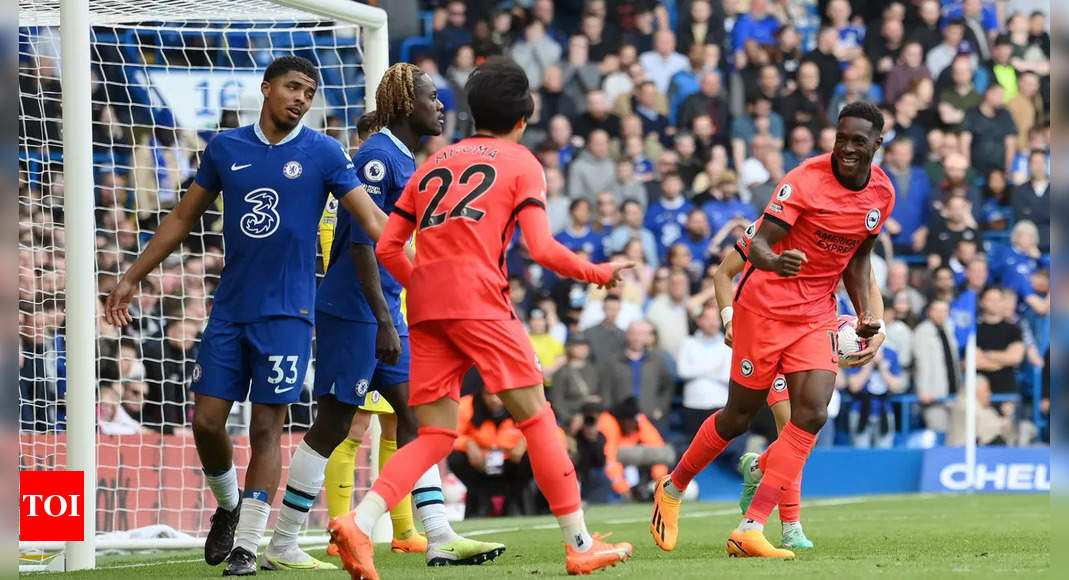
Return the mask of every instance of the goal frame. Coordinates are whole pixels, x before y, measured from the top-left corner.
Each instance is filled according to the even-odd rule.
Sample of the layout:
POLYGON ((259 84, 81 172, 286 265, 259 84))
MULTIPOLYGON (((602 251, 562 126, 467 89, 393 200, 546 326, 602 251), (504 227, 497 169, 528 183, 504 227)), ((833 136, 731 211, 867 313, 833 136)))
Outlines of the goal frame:
MULTIPOLYGON (((95 247, 91 94, 90 2, 86 0, 60 0, 60 19, 63 144, 64 158, 63 175, 67 187, 64 203, 66 245, 67 397, 67 470, 83 472, 84 514, 83 541, 66 542, 64 553, 65 570, 93 569, 96 563, 96 372, 95 247)), ((388 66, 389 44, 386 13, 383 9, 347 0, 270 0, 277 4, 360 26, 363 45, 365 84, 365 111, 374 110, 376 89, 388 66)))

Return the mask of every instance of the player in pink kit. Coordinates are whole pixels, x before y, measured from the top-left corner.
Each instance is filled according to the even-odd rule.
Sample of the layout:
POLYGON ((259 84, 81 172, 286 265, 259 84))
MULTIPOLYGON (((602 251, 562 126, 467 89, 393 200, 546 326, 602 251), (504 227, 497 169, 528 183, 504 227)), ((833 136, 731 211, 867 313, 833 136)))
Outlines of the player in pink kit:
MULTIPOLYGON (((773 509, 798 476, 827 417, 827 406, 834 391, 838 360, 835 290, 842 277, 858 317, 857 333, 861 338, 872 338, 884 324, 874 316, 870 298, 870 255, 877 236, 894 206, 894 189, 887 175, 871 162, 882 142, 883 116, 873 104, 860 102, 847 105, 840 113, 833 152, 808 160, 785 176, 769 203, 750 246, 748 265, 734 296, 732 373, 727 406, 707 419, 673 472, 658 482, 650 528, 656 542, 662 549, 673 550, 678 534, 678 515, 683 492, 695 475, 707 466, 737 436, 747 431, 777 373, 785 374, 791 401, 791 419, 768 451, 762 481, 739 527, 730 536, 726 548, 731 556, 793 558, 792 551, 773 547, 764 536, 763 527, 773 509)), ((874 357, 877 346, 858 354, 857 364, 864 365, 874 357)))

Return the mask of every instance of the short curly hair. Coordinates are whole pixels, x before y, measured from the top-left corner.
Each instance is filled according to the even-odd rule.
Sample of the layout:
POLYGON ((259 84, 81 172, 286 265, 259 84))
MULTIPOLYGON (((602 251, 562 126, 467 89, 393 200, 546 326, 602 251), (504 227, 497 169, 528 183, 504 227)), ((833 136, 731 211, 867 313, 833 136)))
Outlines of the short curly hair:
POLYGON ((878 134, 882 134, 884 127, 884 117, 882 113, 876 105, 872 103, 859 101, 846 105, 841 111, 838 117, 840 121, 845 118, 852 117, 862 119, 870 122, 873 128, 878 134))

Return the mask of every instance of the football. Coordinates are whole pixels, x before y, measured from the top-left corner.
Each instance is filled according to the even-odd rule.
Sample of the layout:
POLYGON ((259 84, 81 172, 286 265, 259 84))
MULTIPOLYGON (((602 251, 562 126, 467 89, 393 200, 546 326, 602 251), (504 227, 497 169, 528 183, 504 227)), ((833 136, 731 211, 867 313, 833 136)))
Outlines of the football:
POLYGON ((857 317, 849 316, 840 315, 838 319, 837 342, 840 362, 846 357, 856 353, 862 350, 866 347, 866 341, 857 335, 856 331, 857 317))

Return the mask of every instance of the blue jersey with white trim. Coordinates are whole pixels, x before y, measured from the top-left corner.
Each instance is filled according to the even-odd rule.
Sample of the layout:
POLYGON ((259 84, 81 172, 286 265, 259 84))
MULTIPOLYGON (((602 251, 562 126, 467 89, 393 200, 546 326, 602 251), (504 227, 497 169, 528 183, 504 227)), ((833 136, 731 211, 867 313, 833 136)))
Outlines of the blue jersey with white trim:
POLYGON ((232 322, 251 322, 275 316, 287 316, 313 320, 315 289, 317 227, 329 192, 340 198, 361 184, 349 155, 338 142, 313 130, 299 126, 279 143, 271 145, 255 124, 223 132, 211 140, 202 157, 195 182, 209 191, 221 192, 223 199, 223 233, 225 244, 225 265, 215 295, 212 316, 232 322))
MULTIPOLYGON (((345 209, 339 209, 337 216, 335 235, 330 254, 330 266, 319 288, 315 309, 346 320, 375 323, 376 319, 360 285, 355 266, 349 256, 350 244, 375 244, 345 209)), ((385 213, 390 214, 415 169, 415 161, 407 147, 386 128, 370 137, 361 146, 354 158, 357 173, 369 195, 385 213)), ((395 325, 403 336, 407 334, 407 328, 401 309, 401 284, 379 263, 381 287, 395 325)))

